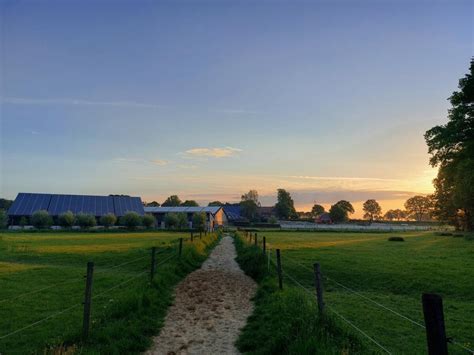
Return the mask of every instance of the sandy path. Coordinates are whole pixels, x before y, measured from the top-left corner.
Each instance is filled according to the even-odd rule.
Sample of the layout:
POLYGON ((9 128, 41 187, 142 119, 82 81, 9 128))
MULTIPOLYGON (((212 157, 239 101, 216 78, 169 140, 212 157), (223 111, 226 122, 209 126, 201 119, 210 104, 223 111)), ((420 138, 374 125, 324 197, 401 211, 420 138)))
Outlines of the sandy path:
POLYGON ((234 345, 240 331, 253 309, 253 304, 250 300, 255 293, 257 287, 254 281, 244 274, 235 260, 236 253, 232 238, 226 235, 212 252, 201 268, 188 275, 177 287, 175 291, 175 301, 168 311, 163 328, 158 336, 154 338, 154 346, 145 354, 239 354, 234 345))

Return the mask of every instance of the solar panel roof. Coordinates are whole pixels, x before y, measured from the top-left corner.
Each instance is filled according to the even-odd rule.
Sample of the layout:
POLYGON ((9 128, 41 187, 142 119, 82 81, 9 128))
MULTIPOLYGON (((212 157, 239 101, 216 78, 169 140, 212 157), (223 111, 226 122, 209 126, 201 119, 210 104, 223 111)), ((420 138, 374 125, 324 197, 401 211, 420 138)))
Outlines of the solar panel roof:
POLYGON ((81 195, 50 194, 28 193, 19 193, 17 197, 7 213, 11 216, 28 216, 39 210, 47 210, 51 216, 56 216, 67 211, 71 211, 75 214, 81 213, 88 213, 98 217, 110 213, 112 213, 119 217, 130 211, 136 212, 141 215, 145 215, 140 197, 120 196, 103 196, 81 195))
POLYGON ((208 213, 215 214, 222 208, 218 206, 202 207, 188 207, 178 206, 176 207, 144 207, 144 211, 147 213, 196 213, 203 212, 208 213))

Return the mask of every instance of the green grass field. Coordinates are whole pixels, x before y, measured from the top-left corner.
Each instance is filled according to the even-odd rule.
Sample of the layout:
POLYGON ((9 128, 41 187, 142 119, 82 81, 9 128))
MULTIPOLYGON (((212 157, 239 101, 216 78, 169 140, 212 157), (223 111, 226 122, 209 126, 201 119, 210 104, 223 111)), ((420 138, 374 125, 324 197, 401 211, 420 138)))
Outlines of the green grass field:
MULTIPOLYGON (((447 335, 470 349, 474 347, 474 242, 463 238, 456 238, 449 236, 438 236, 431 232, 416 232, 396 233, 404 238, 405 242, 390 242, 386 240, 392 235, 387 233, 287 232, 262 232, 258 233, 259 237, 266 236, 270 249, 281 248, 283 270, 310 290, 314 290, 312 266, 314 262, 319 262, 324 276, 330 279, 324 279, 325 299, 326 304, 349 320, 394 354, 419 354, 426 353, 426 337, 424 329, 360 296, 361 295, 381 304, 417 322, 424 324, 421 303, 421 293, 426 292, 438 293, 443 297, 447 335), (340 285, 345 286, 357 291, 359 295, 350 292, 340 285)), ((462 354, 467 353, 454 345, 449 345, 450 354, 462 354)), ((368 348, 377 351, 377 347, 364 337, 359 337, 368 348)), ((285 287, 299 287, 284 274, 285 287)), ((356 331, 348 327, 351 332, 357 335, 356 331)), ((339 318, 332 313, 334 319, 339 318)))
POLYGON ((183 233, 163 232, 95 233, 58 232, 44 233, 23 233, 5 232, 0 234, 0 354, 43 353, 44 349, 58 349, 58 344, 85 353, 137 353, 146 349, 153 334, 157 333, 168 306, 172 299, 172 289, 186 274, 198 267, 207 256, 209 249, 216 239, 215 235, 184 243, 183 256, 178 260, 177 255, 178 245, 175 239, 189 236, 183 233), (81 344, 82 317, 86 266, 87 261, 95 261, 91 335, 87 343, 81 344), (149 280, 151 246, 157 246, 157 274, 152 285, 149 280), (29 325, 62 311, 66 311, 39 324, 20 330, 29 325))

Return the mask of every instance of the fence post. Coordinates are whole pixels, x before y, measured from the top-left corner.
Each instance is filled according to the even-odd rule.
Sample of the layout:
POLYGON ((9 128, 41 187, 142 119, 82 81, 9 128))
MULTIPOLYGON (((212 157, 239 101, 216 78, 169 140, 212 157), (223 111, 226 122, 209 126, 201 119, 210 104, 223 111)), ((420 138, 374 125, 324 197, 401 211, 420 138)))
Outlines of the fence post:
POLYGON ((321 314, 323 314, 324 308, 323 293, 322 280, 320 268, 320 264, 319 263, 315 263, 314 265, 315 283, 317 300, 319 312, 321 314))
POLYGON ((441 295, 433 294, 426 294, 422 294, 422 301, 425 324, 428 347, 428 355, 448 355, 447 340, 445 330, 443 307, 441 295))
POLYGON ((191 242, 193 242, 193 233, 191 230, 191 242))
POLYGON ((91 312, 92 290, 93 277, 94 263, 88 261, 87 266, 86 282, 84 303, 83 322, 83 340, 87 340, 89 334, 90 320, 91 312))
POLYGON ((183 239, 184 238, 180 238, 179 241, 179 257, 181 257, 182 253, 183 239))
POLYGON ((156 247, 152 247, 151 254, 151 259, 150 276, 150 281, 153 281, 154 276, 155 272, 156 260, 156 247))
POLYGON ((277 270, 279 282, 279 289, 282 290, 283 288, 282 271, 281 258, 280 253, 280 249, 276 249, 277 265, 277 270))
POLYGON ((266 253, 266 238, 267 237, 263 236, 263 242, 262 244, 264 245, 262 245, 263 251, 264 256, 266 253))
POLYGON ((257 236, 255 233, 254 242, 255 246, 258 246, 257 236))

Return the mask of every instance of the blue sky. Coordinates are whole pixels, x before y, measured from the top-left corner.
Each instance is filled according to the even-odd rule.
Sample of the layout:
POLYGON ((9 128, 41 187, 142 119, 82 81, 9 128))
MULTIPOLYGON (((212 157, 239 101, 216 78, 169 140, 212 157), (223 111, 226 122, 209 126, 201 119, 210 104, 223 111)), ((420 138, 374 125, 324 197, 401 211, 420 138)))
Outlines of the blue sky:
POLYGON ((385 202, 381 206, 392 207, 413 193, 429 193, 435 171, 430 168, 422 133, 434 125, 445 122, 449 96, 467 70, 473 51, 473 6, 471 1, 173 1, 40 1, 0 0, 1 12, 1 196, 12 198, 20 191, 100 194, 126 193, 160 201, 172 193, 204 202, 216 199, 235 200, 250 187, 258 190, 264 203, 273 203, 276 187, 287 188, 294 196, 298 207, 305 210, 315 201, 329 204, 342 197, 357 202, 373 197, 385 202))

